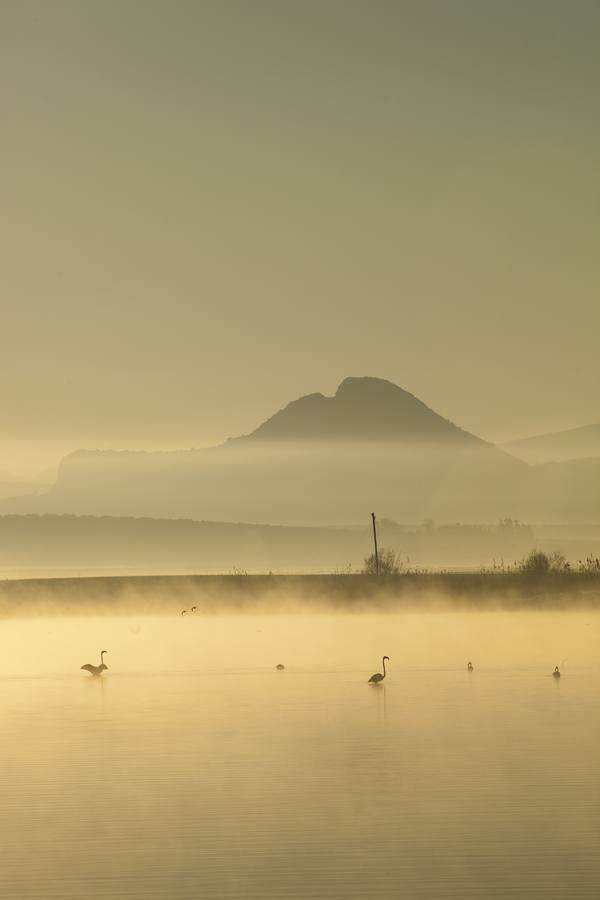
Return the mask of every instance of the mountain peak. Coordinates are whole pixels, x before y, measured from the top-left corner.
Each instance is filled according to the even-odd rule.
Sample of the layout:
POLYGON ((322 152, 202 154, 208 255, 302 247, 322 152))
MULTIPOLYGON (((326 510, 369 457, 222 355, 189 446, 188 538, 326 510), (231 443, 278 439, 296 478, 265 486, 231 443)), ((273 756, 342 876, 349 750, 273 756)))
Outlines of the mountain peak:
POLYGON ((334 396, 328 397, 320 393, 313 393, 294 400, 248 435, 234 440, 239 441, 328 441, 335 440, 356 441, 380 441, 462 443, 480 442, 477 438, 440 416, 407 391, 387 380, 370 376, 358 377, 346 377, 338 387, 334 396))
POLYGON ((334 396, 334 399, 352 403, 394 403, 403 402, 408 405, 415 404, 427 409, 426 405, 416 397, 399 386, 388 380, 371 376, 351 376, 345 378, 339 385, 334 396))

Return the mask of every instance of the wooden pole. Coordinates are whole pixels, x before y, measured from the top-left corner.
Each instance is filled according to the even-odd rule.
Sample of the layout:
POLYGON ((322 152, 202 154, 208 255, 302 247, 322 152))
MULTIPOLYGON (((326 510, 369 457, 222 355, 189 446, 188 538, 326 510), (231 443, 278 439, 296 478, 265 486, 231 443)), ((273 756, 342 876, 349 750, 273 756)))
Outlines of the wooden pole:
POLYGON ((377 540, 376 521, 376 517, 374 512, 371 514, 372 518, 373 536, 374 542, 375 564, 375 572, 378 577, 379 574, 379 566, 378 547, 377 540))

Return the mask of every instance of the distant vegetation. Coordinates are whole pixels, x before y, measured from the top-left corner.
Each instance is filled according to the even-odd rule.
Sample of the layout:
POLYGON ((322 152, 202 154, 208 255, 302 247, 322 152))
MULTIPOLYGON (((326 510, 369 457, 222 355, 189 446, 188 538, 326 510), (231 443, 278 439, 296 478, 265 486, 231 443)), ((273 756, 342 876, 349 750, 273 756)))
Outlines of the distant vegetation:
POLYGON ((365 558, 363 568, 361 574, 386 576, 400 574, 403 569, 402 563, 393 549, 384 547, 379 550, 378 557, 373 553, 365 558))
POLYGON ((578 571, 584 574, 600 575, 600 558, 589 555, 583 560, 578 560, 578 571))
MULTIPOLYGON (((253 572, 334 572, 352 574, 374 571, 374 561, 364 558, 372 546, 370 522, 348 528, 274 526, 186 520, 55 515, 0 516, 0 576, 71 573, 89 574, 89 570, 121 572, 218 571, 240 575, 253 572)), ((381 574, 415 575, 430 571, 465 569, 486 573, 523 572, 542 575, 561 571, 594 575, 599 572, 600 526, 547 526, 534 529, 513 519, 504 519, 495 524, 437 524, 430 519, 419 526, 403 524, 382 518, 379 523, 381 574), (533 546, 549 560, 530 558, 533 546)))
MULTIPOLYGON (((600 577, 600 558, 589 554, 584 560, 578 560, 575 566, 558 550, 548 552, 534 548, 521 560, 512 564, 496 563, 490 568, 481 568, 480 575, 516 575, 531 579, 556 576, 579 575, 600 577)), ((428 570, 415 567, 405 566, 400 557, 393 548, 383 548, 379 550, 378 561, 374 552, 365 558, 363 568, 353 574, 386 576, 395 575, 429 575, 428 570)), ((451 574, 443 571, 439 574, 451 574)), ((345 573, 352 574, 352 569, 345 573)))
POLYGON ((576 565, 572 564, 560 550, 549 552, 534 548, 522 560, 511 565, 496 564, 490 569, 481 569, 482 574, 516 574, 531 578, 541 578, 555 576, 579 575, 600 577, 600 558, 590 554, 584 559, 579 559, 576 565))
POLYGON ((564 573, 570 571, 570 564, 561 552, 555 551, 549 554, 539 550, 533 549, 518 567, 519 571, 526 575, 541 576, 551 574, 564 573))

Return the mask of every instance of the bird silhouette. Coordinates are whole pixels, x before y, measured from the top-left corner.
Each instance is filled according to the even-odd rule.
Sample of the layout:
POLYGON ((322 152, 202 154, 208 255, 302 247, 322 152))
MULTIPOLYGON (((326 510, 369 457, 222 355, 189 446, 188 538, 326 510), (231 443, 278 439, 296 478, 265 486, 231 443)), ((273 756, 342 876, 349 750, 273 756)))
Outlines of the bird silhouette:
POLYGON ((561 673, 558 666, 556 666, 553 672, 553 677, 555 678, 559 678, 561 677, 561 673))
POLYGON ((285 668, 285 666, 281 663, 280 663, 276 665, 276 669, 279 670, 284 670, 285 668))
POLYGON ((92 676, 97 676, 101 675, 104 670, 109 668, 104 664, 103 657, 107 650, 101 650, 101 661, 99 665, 90 664, 90 663, 84 665, 80 668, 89 672, 92 676))
POLYGON ((467 664, 467 667, 468 671, 473 671, 474 667, 471 661, 470 660, 467 664))
POLYGON ((386 672, 385 661, 391 659, 387 656, 383 656, 382 660, 383 670, 383 674, 379 673, 373 674, 368 680, 369 683, 378 683, 383 681, 386 676, 386 672))

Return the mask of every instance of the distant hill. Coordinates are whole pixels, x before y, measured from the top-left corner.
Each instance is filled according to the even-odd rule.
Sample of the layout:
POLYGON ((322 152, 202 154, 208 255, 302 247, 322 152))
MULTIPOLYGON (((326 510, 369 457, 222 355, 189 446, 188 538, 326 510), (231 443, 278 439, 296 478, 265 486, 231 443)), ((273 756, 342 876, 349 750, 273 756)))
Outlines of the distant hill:
MULTIPOLYGON (((372 547, 371 521, 368 512, 359 525, 350 527, 297 527, 132 517, 54 515, 0 516, 0 578, 55 577, 66 575, 222 572, 236 574, 251 572, 354 571, 361 568, 372 547)), ((510 520, 484 525, 435 524, 432 520, 419 525, 403 525, 384 519, 377 520, 380 545, 394 549, 406 569, 472 568, 502 566, 521 559, 534 547, 564 552, 573 563, 589 554, 600 554, 600 526, 529 526, 510 520)))
POLYGON ((575 460, 532 466, 455 425, 398 386, 377 378, 345 378, 332 398, 315 393, 294 401, 248 434, 215 448, 174 452, 78 451, 62 459, 56 484, 48 491, 0 500, 0 513, 71 513, 81 515, 140 516, 289 525, 350 524, 360 522, 372 510, 397 521, 493 521, 507 517, 540 522, 597 522, 600 517, 600 460, 575 460))
MULTIPOLYGON (((371 519, 368 513, 359 526, 346 528, 273 526, 149 518, 54 515, 0 516, 0 577, 23 577, 36 574, 49 575, 132 572, 220 571, 240 574, 245 571, 348 571, 348 566, 359 570, 372 547, 371 519)), ((494 559, 507 561, 523 557, 536 543, 531 528, 510 521, 488 526, 437 526, 430 521, 425 527, 407 527, 382 519, 378 524, 380 544, 395 549, 404 565, 411 567, 472 566, 491 566, 494 559)), ((593 548, 593 542, 587 541, 586 550, 593 548)))
POLYGON ((391 382, 373 377, 348 377, 341 383, 332 398, 319 393, 307 395, 290 403, 247 436, 231 439, 229 443, 309 441, 316 442, 330 441, 427 443, 465 445, 484 444, 481 440, 439 415, 414 396, 391 382))
POLYGON ((507 516, 523 517, 528 466, 445 419, 415 397, 390 382, 374 378, 346 378, 332 398, 317 393, 294 401, 250 434, 210 449, 175 452, 79 451, 63 459, 55 487, 45 495, 0 502, 0 511, 17 513, 42 512, 105 515, 152 516, 301 525, 360 522, 372 508, 396 520, 415 521, 430 517, 440 520, 492 521, 507 516))
POLYGON ((600 424, 593 424, 577 428, 535 436, 506 443, 502 445, 503 449, 526 462, 532 464, 551 462, 558 462, 595 457, 600 457, 600 424))

